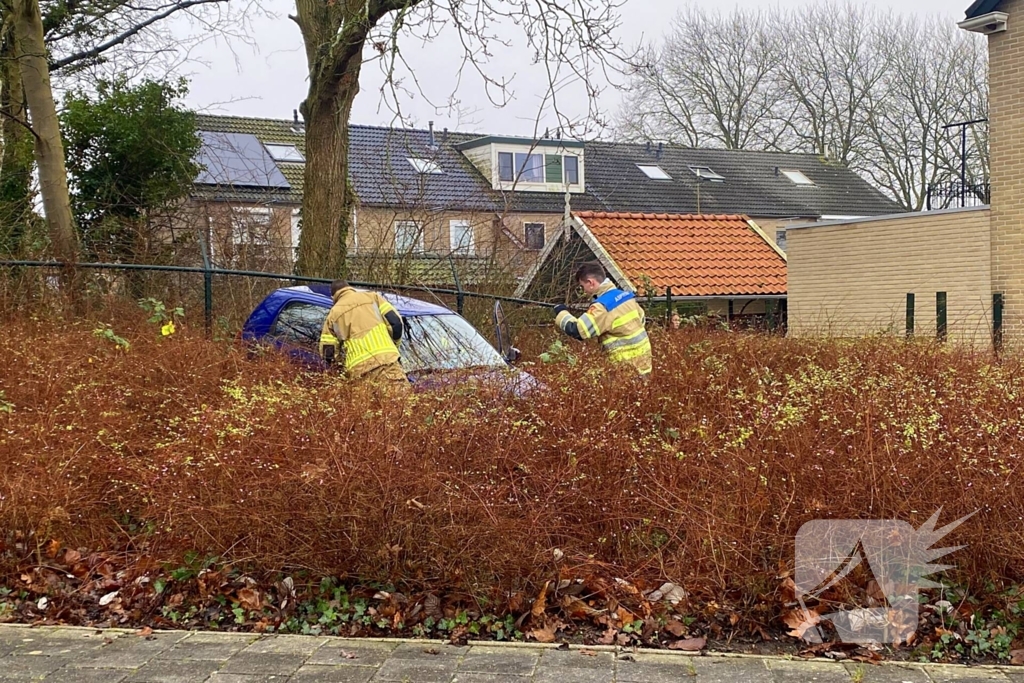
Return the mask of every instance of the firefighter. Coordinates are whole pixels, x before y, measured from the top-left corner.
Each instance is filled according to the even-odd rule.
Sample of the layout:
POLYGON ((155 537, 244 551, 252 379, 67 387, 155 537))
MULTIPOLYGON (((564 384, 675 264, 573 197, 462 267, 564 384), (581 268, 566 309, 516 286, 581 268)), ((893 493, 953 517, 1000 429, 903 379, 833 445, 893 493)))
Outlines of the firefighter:
POLYGON ((320 337, 320 354, 328 364, 336 363, 343 356, 345 374, 349 380, 364 382, 384 382, 397 387, 408 388, 408 380, 400 365, 397 344, 403 333, 403 322, 396 309, 378 293, 354 290, 345 280, 336 280, 330 285, 334 303, 325 320, 320 337))
POLYGON ((588 311, 578 318, 572 316, 564 305, 555 306, 556 324, 567 336, 581 341, 597 337, 612 363, 628 363, 643 377, 648 377, 652 369, 651 347, 645 327, 645 314, 632 293, 617 289, 608 278, 602 265, 596 262, 589 262, 582 265, 575 274, 575 279, 585 293, 592 296, 594 300, 588 311))

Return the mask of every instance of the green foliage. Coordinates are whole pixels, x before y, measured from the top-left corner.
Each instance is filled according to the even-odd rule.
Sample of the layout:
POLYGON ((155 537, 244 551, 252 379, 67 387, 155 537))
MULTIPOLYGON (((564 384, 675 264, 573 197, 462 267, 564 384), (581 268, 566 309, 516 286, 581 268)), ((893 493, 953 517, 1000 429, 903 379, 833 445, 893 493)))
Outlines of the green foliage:
POLYGON ((6 400, 5 395, 3 390, 0 390, 0 413, 12 413, 14 408, 14 404, 6 400))
POLYGON ((99 81, 95 97, 76 91, 65 98, 61 119, 73 206, 87 251, 115 254, 132 254, 132 247, 150 214, 185 197, 200 169, 194 160, 201 143, 196 130, 195 114, 175 102, 187 94, 187 83, 183 80, 173 83, 149 80, 133 85, 122 77, 112 81, 99 81))
POLYGON ((140 299, 138 303, 140 307, 150 315, 147 322, 161 326, 161 336, 168 336, 174 334, 176 330, 176 321, 184 317, 184 309, 181 307, 176 307, 172 309, 168 309, 162 301, 151 297, 140 299))
POLYGON ((130 349, 130 343, 125 339, 117 335, 109 324, 100 324, 100 326, 93 330, 93 335, 99 338, 107 340, 114 344, 120 349, 126 351, 130 349))
POLYGON ((571 366, 575 366, 578 360, 576 356, 570 352, 569 347, 560 339, 555 339, 551 344, 546 352, 539 354, 539 359, 545 363, 565 363, 571 366))

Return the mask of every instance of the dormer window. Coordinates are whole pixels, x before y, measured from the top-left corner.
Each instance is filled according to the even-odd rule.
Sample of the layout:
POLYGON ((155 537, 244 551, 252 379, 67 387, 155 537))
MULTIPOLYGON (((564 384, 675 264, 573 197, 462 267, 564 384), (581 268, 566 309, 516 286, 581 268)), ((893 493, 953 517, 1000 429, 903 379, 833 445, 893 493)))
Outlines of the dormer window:
POLYGON ((567 155, 563 157, 564 171, 564 182, 568 185, 574 185, 579 183, 579 160, 577 156, 571 156, 567 155))
POLYGON ((692 172, 700 179, 712 182, 725 182, 725 177, 715 172, 710 167, 701 167, 689 167, 692 172))
POLYGON ((585 191, 585 144, 579 141, 545 138, 537 139, 487 136, 454 145, 490 182, 494 190, 521 192, 566 192, 581 193, 585 191))
POLYGON ((275 161, 295 163, 305 163, 305 158, 295 145, 275 144, 268 143, 264 145, 271 158, 275 161))
POLYGON ((638 165, 637 166, 648 178, 656 180, 671 180, 672 178, 669 174, 658 166, 654 165, 638 165))
POLYGON ((418 158, 407 158, 407 160, 412 167, 420 174, 442 174, 443 172, 440 166, 433 160, 418 158))

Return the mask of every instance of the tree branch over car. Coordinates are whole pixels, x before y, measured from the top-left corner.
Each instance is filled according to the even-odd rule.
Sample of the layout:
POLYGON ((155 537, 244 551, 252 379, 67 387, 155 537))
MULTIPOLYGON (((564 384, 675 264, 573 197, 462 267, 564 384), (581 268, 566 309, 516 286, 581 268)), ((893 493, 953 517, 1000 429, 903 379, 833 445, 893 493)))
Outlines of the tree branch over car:
POLYGON ((385 87, 396 87, 395 64, 401 59, 400 38, 420 32, 436 37, 442 29, 454 32, 465 50, 465 59, 481 76, 493 100, 505 105, 509 100, 509 83, 489 76, 485 66, 490 44, 501 41, 494 33, 494 26, 505 21, 524 29, 534 62, 557 66, 548 70, 549 86, 548 100, 568 129, 570 120, 559 111, 557 93, 568 79, 584 84, 592 118, 598 115, 595 100, 605 68, 617 68, 625 57, 612 34, 618 24, 617 11, 624 0, 334 0, 296 0, 295 21, 302 32, 309 73, 309 91, 301 108, 306 124, 306 160, 302 224, 297 269, 305 275, 335 276, 345 273, 346 242, 355 200, 348 181, 348 124, 363 64, 376 55, 386 64, 385 87))

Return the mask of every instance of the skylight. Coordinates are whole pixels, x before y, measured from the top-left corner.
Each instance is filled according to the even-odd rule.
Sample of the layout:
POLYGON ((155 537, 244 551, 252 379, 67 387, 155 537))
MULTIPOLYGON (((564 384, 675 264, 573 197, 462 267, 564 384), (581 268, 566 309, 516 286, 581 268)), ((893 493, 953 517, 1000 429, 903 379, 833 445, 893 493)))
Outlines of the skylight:
POLYGON ((417 173, 424 174, 440 174, 444 172, 435 161, 419 158, 407 158, 407 160, 417 173))
POLYGON ((711 182, 725 182, 725 177, 715 172, 710 167, 689 167, 692 172, 699 178, 703 180, 707 180, 711 182))
POLYGON ((672 179, 670 175, 658 166, 652 165, 638 165, 636 166, 651 179, 660 180, 670 180, 672 179))
POLYGON ((781 170, 780 172, 796 185, 808 185, 812 186, 816 184, 805 175, 805 174, 800 171, 794 170, 781 170))
POLYGON ((295 145, 275 144, 264 144, 266 150, 275 161, 299 163, 305 163, 305 158, 295 145))

